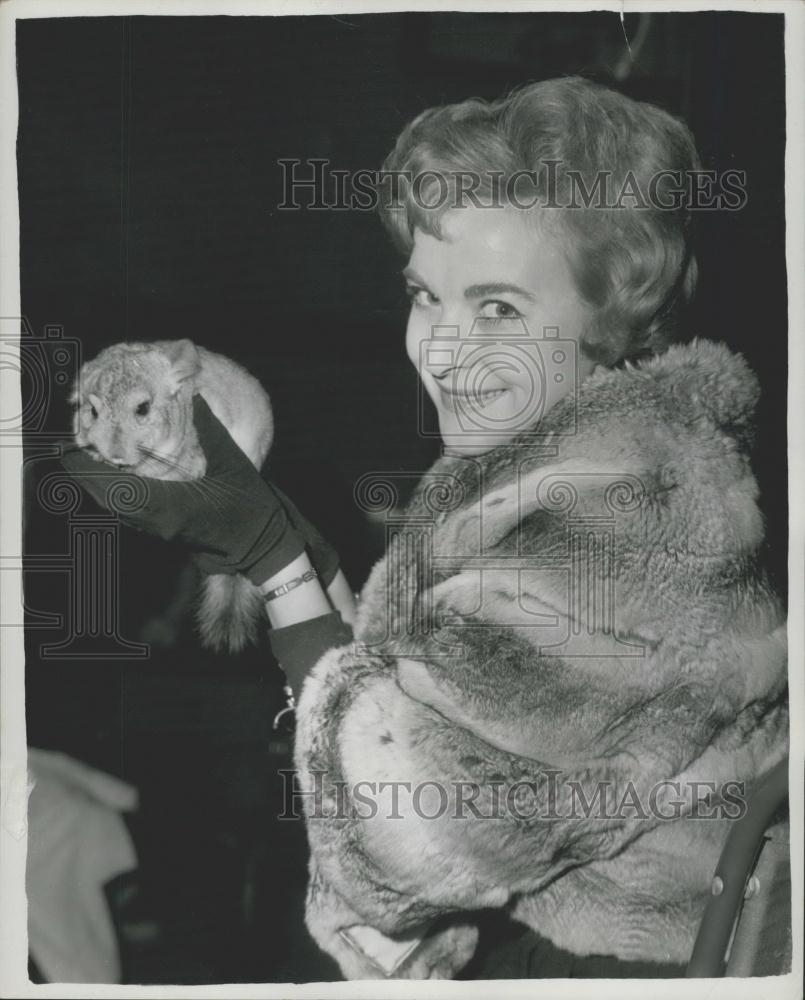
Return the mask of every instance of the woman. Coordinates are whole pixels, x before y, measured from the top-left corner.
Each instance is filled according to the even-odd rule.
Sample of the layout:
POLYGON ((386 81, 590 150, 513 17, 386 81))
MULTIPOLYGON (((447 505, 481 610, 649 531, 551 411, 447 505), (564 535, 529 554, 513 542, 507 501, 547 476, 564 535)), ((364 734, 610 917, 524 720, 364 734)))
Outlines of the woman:
MULTIPOLYGON (((405 345, 437 414, 446 454, 427 475, 360 598, 354 641, 313 572, 303 545, 313 530, 243 463, 223 463, 247 508, 176 513, 170 485, 156 484, 138 526, 221 554, 215 571, 245 572, 266 591, 273 648, 297 695, 308 674, 299 712, 297 758, 312 850, 307 926, 348 976, 456 976, 476 950, 477 919, 456 914, 500 907, 568 955, 598 954, 677 969, 684 963, 731 815, 723 809, 726 781, 749 781, 785 753, 785 642, 781 610, 753 561, 763 533, 745 453, 757 385, 741 360, 712 344, 674 349, 634 370, 622 364, 661 352, 671 340, 696 281, 685 184, 699 164, 689 130, 665 113, 577 78, 534 84, 495 104, 474 101, 426 112, 405 129, 384 168, 396 184, 381 194, 383 219, 406 256, 405 276, 412 303, 405 345), (698 808, 682 792, 712 778, 712 823, 686 825, 680 820, 698 808), (573 494, 570 506, 556 503, 557 485, 573 494)), ((199 400, 195 414, 205 452, 232 457, 231 443, 199 400)), ((325 585, 333 580, 334 559, 313 555, 325 585)), ((65 463, 83 473, 80 457, 65 463)))

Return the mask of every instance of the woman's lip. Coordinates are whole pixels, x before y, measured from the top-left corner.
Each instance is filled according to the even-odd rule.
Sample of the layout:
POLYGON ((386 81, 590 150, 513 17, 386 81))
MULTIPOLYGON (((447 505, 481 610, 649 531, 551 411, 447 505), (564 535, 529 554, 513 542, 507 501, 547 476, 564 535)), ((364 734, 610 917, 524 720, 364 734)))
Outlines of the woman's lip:
POLYGON ((443 395, 451 397, 472 400, 482 400, 491 397, 497 396, 509 391, 508 387, 502 387, 478 392, 474 391, 466 391, 450 389, 437 381, 436 384, 443 395))
POLYGON ((502 399, 510 391, 505 389, 481 393, 444 393, 442 397, 442 405, 452 410, 458 407, 471 411, 479 411, 493 405, 502 399))

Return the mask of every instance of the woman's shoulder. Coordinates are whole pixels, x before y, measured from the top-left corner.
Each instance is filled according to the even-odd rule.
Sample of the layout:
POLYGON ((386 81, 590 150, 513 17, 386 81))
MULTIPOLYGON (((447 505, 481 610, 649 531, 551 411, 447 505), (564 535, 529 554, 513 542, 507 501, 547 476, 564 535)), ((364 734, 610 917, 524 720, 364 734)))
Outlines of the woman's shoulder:
POLYGON ((422 479, 408 508, 409 519, 433 521, 437 531, 453 537, 476 534, 482 520, 486 540, 502 539, 518 525, 528 522, 528 534, 538 533, 542 548, 551 525, 559 534, 570 517, 616 517, 620 547, 669 553, 679 561, 705 552, 731 562, 757 550, 763 538, 763 521, 757 505, 758 489, 749 463, 759 382, 743 357, 718 342, 695 340, 640 362, 594 372, 573 396, 562 401, 547 414, 541 426, 476 458, 442 457, 422 479))
POLYGON ((731 350, 722 342, 696 338, 686 343, 672 344, 663 352, 631 362, 627 360, 612 368, 599 367, 578 388, 576 393, 564 403, 563 409, 547 416, 562 427, 574 421, 579 430, 591 430, 597 420, 626 418, 636 413, 646 422, 662 422, 672 426, 690 426, 702 421, 710 421, 715 427, 733 433, 751 423, 760 392, 758 379, 742 355, 731 350))

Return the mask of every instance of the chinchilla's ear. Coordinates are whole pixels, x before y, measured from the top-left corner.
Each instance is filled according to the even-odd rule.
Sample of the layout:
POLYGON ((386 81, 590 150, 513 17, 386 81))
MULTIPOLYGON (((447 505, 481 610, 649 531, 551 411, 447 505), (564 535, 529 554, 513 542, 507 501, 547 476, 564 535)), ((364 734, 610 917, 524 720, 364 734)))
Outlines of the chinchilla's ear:
POLYGON ((171 363, 171 372, 172 392, 177 392, 184 382, 198 374, 201 367, 201 361, 195 344, 187 338, 178 340, 161 342, 160 347, 163 353, 171 363))
POLYGON ((84 363, 73 381, 67 403, 76 409, 81 401, 94 387, 97 380, 97 373, 100 367, 96 358, 84 363))

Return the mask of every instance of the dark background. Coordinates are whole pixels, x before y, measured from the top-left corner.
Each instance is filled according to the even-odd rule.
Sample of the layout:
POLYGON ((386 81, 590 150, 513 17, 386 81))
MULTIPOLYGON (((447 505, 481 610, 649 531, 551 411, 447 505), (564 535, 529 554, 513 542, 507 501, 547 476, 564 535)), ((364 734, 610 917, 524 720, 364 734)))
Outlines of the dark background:
MULTIPOLYGON (((352 503, 353 483, 368 470, 426 470, 438 446, 417 436, 417 383, 403 352, 405 309, 399 260, 374 214, 356 211, 282 211, 280 158, 327 158, 335 169, 377 169, 406 121, 427 106, 474 96, 493 98, 526 81, 579 72, 662 106, 691 125, 706 168, 746 170, 748 202, 741 211, 698 214, 699 289, 687 334, 715 338, 744 353, 763 384, 755 462, 768 524, 767 562, 782 588, 786 563, 786 294, 783 153, 786 138, 782 14, 704 13, 631 15, 624 22, 637 56, 630 73, 618 14, 401 14, 298 17, 134 17, 27 20, 16 24, 20 115, 18 146, 23 313, 35 335, 51 323, 79 342, 85 359, 116 340, 187 337, 243 362, 269 388, 278 426, 271 473, 336 546, 353 587, 359 588, 383 544, 352 503)), ((55 639, 30 620, 26 635, 29 739, 32 744, 65 750, 137 783, 144 803, 132 822, 142 863, 137 895, 121 915, 126 978, 142 981, 301 980, 336 976, 334 968, 319 958, 300 925, 305 857, 301 823, 276 824, 279 767, 288 765, 287 743, 270 731, 270 719, 280 702, 281 677, 263 649, 223 662, 201 653, 186 622, 171 647, 153 650, 147 662, 44 662, 39 644, 55 639)), ((125 534, 121 552, 121 630, 132 641, 173 595, 183 558, 165 545, 125 534)), ((64 552, 66 521, 28 502, 27 552, 64 552)), ((64 610, 64 585, 43 572, 25 575, 29 610, 64 610)), ((42 431, 46 437, 70 427, 63 389, 54 393, 42 431)), ((28 497, 54 462, 34 457, 28 436, 28 497)))

